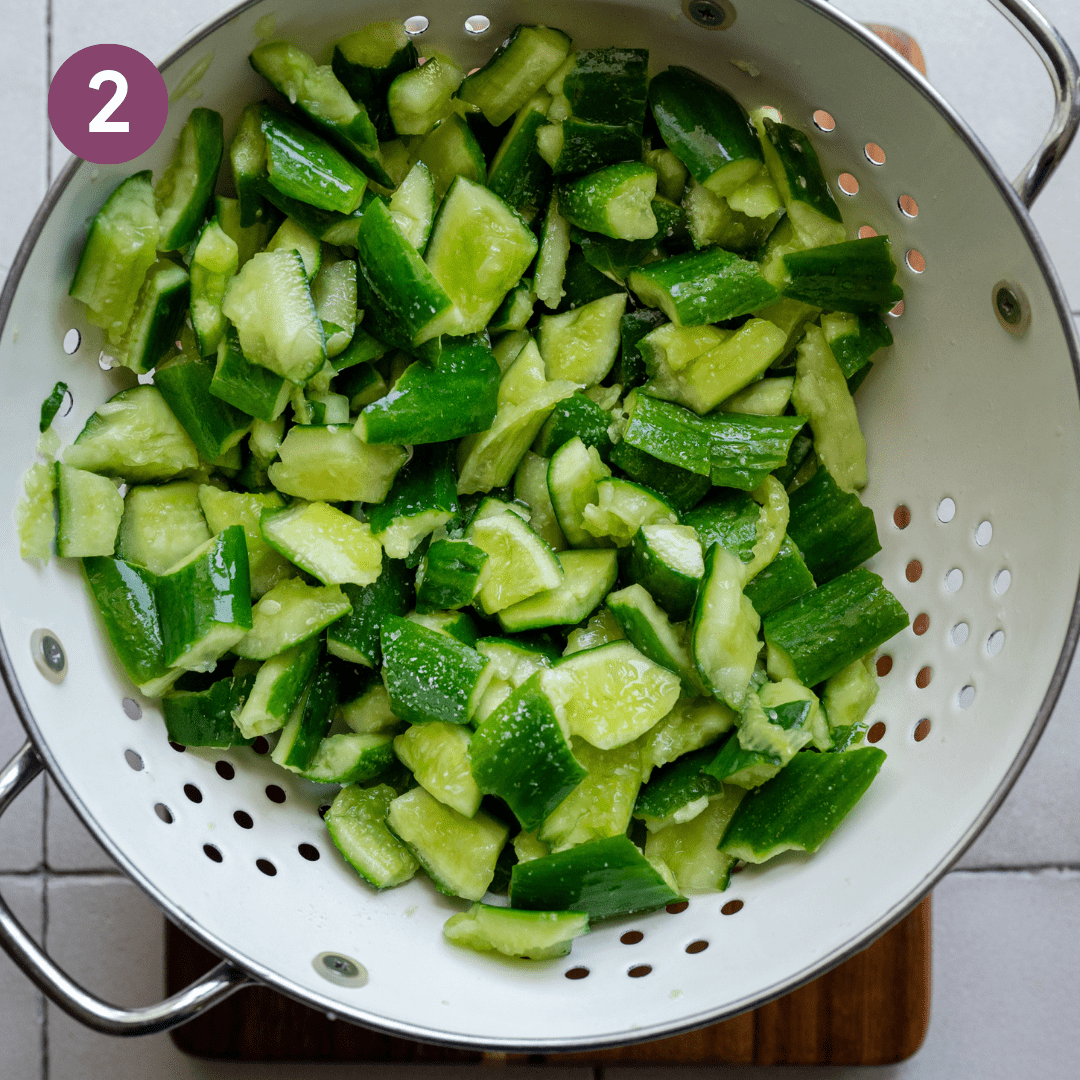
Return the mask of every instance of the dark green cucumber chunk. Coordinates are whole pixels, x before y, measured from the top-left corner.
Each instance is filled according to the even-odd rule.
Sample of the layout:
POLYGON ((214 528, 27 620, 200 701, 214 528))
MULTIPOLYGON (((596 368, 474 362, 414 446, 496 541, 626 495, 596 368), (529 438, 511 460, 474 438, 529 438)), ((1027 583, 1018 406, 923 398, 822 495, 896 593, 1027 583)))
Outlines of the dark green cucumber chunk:
POLYGON ((255 673, 245 673, 218 680, 208 689, 201 691, 171 691, 163 697, 161 704, 169 741, 184 746, 227 747, 237 745, 248 745, 254 740, 245 738, 234 722, 233 713, 241 709, 252 690, 255 680, 255 673))
POLYGON ((639 792, 634 809, 634 816, 653 826, 678 823, 690 819, 703 809, 710 797, 721 794, 722 782, 705 771, 705 767, 711 763, 715 755, 715 748, 710 746, 685 755, 655 771, 649 781, 639 792))
POLYGON ((252 363, 244 356, 236 328, 229 324, 218 346, 216 364, 209 387, 210 394, 247 415, 269 423, 277 419, 285 409, 294 385, 279 374, 260 364, 252 363))
POLYGON ((430 544, 418 567, 416 582, 416 610, 423 612, 461 608, 473 602, 479 589, 482 571, 489 557, 486 552, 464 540, 441 539, 430 544))
POLYGON ((626 836, 617 836, 584 843, 564 851, 518 864, 513 868, 510 891, 510 906, 520 909, 585 911, 594 920, 658 908, 680 899, 679 895, 626 836))
POLYGON ((357 421, 356 434, 366 442, 411 445, 444 442, 488 429, 495 419, 500 372, 484 333, 462 338, 449 338, 443 341, 441 354, 434 364, 418 359, 405 370, 390 393, 366 406, 357 421))
POLYGON ((197 355, 197 350, 192 348, 181 353, 157 368, 154 382, 171 410, 187 432, 204 460, 212 462, 238 444, 251 428, 252 417, 211 392, 215 374, 215 365, 197 355))
POLYGON ((488 662, 475 650, 449 635, 397 616, 389 616, 383 620, 380 633, 383 658, 383 677, 394 713, 402 719, 417 723, 441 720, 450 723, 464 724, 469 721, 485 685, 484 674, 488 662))
POLYGON ((824 466, 819 464, 813 476, 790 494, 788 534, 798 546, 807 567, 817 583, 822 584, 860 565, 881 550, 873 510, 862 503, 856 494, 842 491, 824 466))
POLYGON ((535 830, 563 799, 584 779, 586 772, 574 757, 556 718, 553 706, 541 688, 541 675, 539 671, 528 679, 498 708, 476 728, 470 746, 473 774, 482 792, 500 796, 511 808, 523 828, 535 830))
POLYGON ((540 154, 536 139, 537 131, 547 123, 546 109, 548 102, 547 95, 538 95, 522 107, 492 160, 488 173, 487 186, 509 205, 520 211, 527 207, 545 207, 548 203, 552 185, 552 169, 540 154))
POLYGON ((891 331, 879 315, 863 313, 857 316, 836 312, 821 315, 821 325, 828 345, 849 384, 852 393, 851 378, 867 369, 874 354, 880 349, 891 346, 893 342, 891 331))
POLYGON ((575 437, 580 438, 585 445, 595 447, 603 460, 607 460, 611 450, 611 440, 609 430, 612 416, 583 393, 579 392, 557 404, 542 428, 533 446, 533 451, 538 455, 549 458, 565 443, 575 437))
POLYGON ((815 581, 799 549, 790 536, 786 536, 773 560, 757 574, 744 588, 744 594, 751 602, 762 619, 815 588, 815 581))
POLYGON ((40 412, 39 425, 39 432, 44 433, 51 425, 68 391, 66 382, 58 381, 42 403, 40 412))
POLYGON ((884 585, 880 577, 863 568, 857 568, 835 578, 768 616, 764 623, 765 638, 770 651, 770 665, 788 666, 804 686, 815 686, 881 645, 909 625, 908 616, 899 601, 884 585))
POLYGON ((702 417, 684 408, 635 391, 632 400, 628 397, 629 420, 623 434, 623 442, 667 463, 711 479, 713 484, 752 491, 774 470, 786 461, 792 440, 805 422, 801 417, 769 417, 734 414, 715 414, 702 417))
POLYGON ((156 579, 155 594, 160 620, 165 661, 171 666, 198 671, 213 670, 218 658, 225 652, 233 648, 252 626, 251 594, 245 533, 242 526, 231 526, 196 550, 170 572, 156 579))
POLYGON ((617 370, 620 383, 628 389, 643 383, 646 378, 646 369, 638 344, 643 337, 667 321, 667 317, 657 309, 646 307, 630 311, 623 315, 620 325, 620 358, 617 370))
POLYGON ((83 571, 101 616, 111 644, 126 673, 135 685, 151 696, 161 693, 179 673, 170 669, 166 661, 155 593, 157 576, 145 568, 112 557, 89 557, 82 560, 83 571))
POLYGON ((781 769, 780 759, 773 755, 757 750, 748 750, 743 748, 736 732, 732 732, 704 768, 706 774, 724 783, 748 790, 758 787, 774 777, 781 769))
POLYGON ((833 832, 867 790, 885 760, 886 754, 876 747, 865 747, 837 754, 821 754, 810 751, 801 752, 773 779, 742 800, 719 845, 722 851, 749 862, 760 863, 786 850, 816 851, 833 832))
POLYGON ((412 605, 412 574, 403 561, 390 558, 384 554, 382 571, 376 582, 366 586, 347 584, 342 589, 353 608, 327 628, 327 651, 341 658, 367 667, 377 667, 381 660, 380 630, 383 622, 388 616, 404 616, 412 605))
POLYGON ((610 463, 621 469, 628 477, 657 492, 680 513, 690 510, 707 494, 712 485, 708 476, 700 475, 662 460, 623 440, 613 446, 610 456, 610 463))
POLYGON ((159 216, 160 235, 158 241, 158 251, 174 251, 184 249, 195 239, 202 224, 207 205, 212 197, 224 149, 222 116, 216 111, 201 107, 193 109, 181 132, 176 155, 161 177, 154 191, 155 207, 159 216))
POLYGON ((894 282, 896 266, 891 257, 888 236, 879 235, 785 254, 782 258, 786 279, 783 291, 785 296, 828 309, 859 314, 883 314, 904 298, 903 289, 894 282))
POLYGON ((466 78, 457 94, 462 100, 478 107, 493 126, 501 125, 523 106, 547 81, 563 63, 570 49, 571 39, 561 31, 543 26, 518 25, 483 67, 466 78))
POLYGON ((761 170, 764 158, 755 130, 745 109, 725 90, 685 67, 670 67, 653 78, 649 88, 649 99, 653 115, 665 143, 687 167, 694 179, 719 195, 726 197, 761 170))
POLYGON ((161 360, 171 352, 178 337, 191 301, 191 288, 187 269, 164 257, 156 261, 147 272, 130 322, 116 350, 118 363, 140 373, 152 370, 161 360))
POLYGON ((260 126, 266 144, 267 179, 271 187, 287 198, 294 199, 319 209, 349 215, 359 207, 367 184, 367 177, 330 144, 264 103, 260 107, 260 126))
POLYGON ((394 134, 387 107, 387 91, 396 76, 417 66, 419 52, 399 19, 369 24, 362 29, 339 40, 335 45, 331 65, 335 75, 355 101, 364 105, 377 129, 380 139, 391 139, 394 134))
POLYGON ((714 493, 682 518, 683 523, 694 528, 705 550, 718 543, 738 556, 742 562, 749 563, 753 557, 753 548, 757 540, 757 525, 759 517, 759 506, 747 492, 735 491, 722 491, 714 493))
POLYGON ((719 322, 752 312, 773 302, 780 294, 763 276, 759 266, 719 247, 709 247, 697 252, 692 252, 651 263, 632 272, 629 277, 629 286, 645 305, 660 309, 675 323, 686 326, 696 326, 719 322))
POLYGON ((643 240, 655 236, 659 228, 651 205, 656 192, 656 172, 638 161, 625 161, 592 172, 572 182, 563 184, 559 190, 559 212, 566 220, 582 229, 619 240, 643 240))
POLYGON ((291 649, 268 660, 259 667, 253 686, 236 718, 236 724, 244 736, 251 737, 268 734, 284 727, 300 699, 322 653, 322 646, 319 639, 313 637, 291 649))
POLYGON ((311 765, 331 725, 333 709, 337 703, 340 684, 338 661, 325 653, 319 660, 301 699, 293 711, 272 754, 273 760, 278 764, 293 771, 303 772, 311 765))

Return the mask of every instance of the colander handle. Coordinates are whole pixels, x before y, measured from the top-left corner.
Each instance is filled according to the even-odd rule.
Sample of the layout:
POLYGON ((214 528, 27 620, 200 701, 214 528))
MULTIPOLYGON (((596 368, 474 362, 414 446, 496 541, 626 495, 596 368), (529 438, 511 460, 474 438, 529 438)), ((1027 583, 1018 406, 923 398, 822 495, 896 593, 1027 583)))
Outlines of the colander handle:
POLYGON ((1055 96, 1055 109, 1050 129, 1040 146, 1022 172, 1012 183, 1025 206, 1030 207, 1054 171, 1070 145, 1080 124, 1080 68, 1071 50, 1052 23, 1027 0, 993 0, 993 2, 1018 29, 1040 56, 1050 76, 1055 96))
MULTIPOLYGON (((50 1000, 85 1026, 106 1034, 131 1036, 156 1033, 181 1025, 220 1002, 240 988, 253 982, 242 970, 224 961, 182 991, 155 1005, 131 1009, 119 1008, 94 997, 62 971, 26 932, 0 897, 0 945, 23 971, 50 1000)), ((44 768, 31 743, 27 742, 0 774, 0 816, 17 796, 44 768)))

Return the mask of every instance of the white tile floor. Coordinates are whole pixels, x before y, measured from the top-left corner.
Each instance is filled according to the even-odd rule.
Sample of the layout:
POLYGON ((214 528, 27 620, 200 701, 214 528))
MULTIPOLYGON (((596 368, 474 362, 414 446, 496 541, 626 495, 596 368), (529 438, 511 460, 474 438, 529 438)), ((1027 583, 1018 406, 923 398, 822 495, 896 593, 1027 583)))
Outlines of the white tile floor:
MULTIPOLYGON (((975 1076, 983 1080, 1031 1075, 1050 1080, 1076 1076, 1075 1051, 1080 1002, 1080 672, 1071 675, 1040 746, 1002 809, 962 862, 936 889, 934 912, 934 1002, 929 1036, 918 1055, 897 1067, 855 1072, 914 1080, 975 1076)), ((38 782, 23 794, 0 826, 0 891, 33 935, 45 934, 49 949, 71 973, 108 998, 133 1005, 160 995, 162 920, 156 909, 122 877, 57 794, 38 782)), ((6 273, 26 227, 65 153, 48 131, 45 107, 48 74, 73 51, 98 41, 118 41, 158 59, 192 27, 220 12, 225 0, 95 0, 0 0, 0 144, 8 148, 0 197, 0 279, 6 273)), ((912 31, 923 46, 931 79, 1012 175, 1018 172, 1039 140, 1050 113, 1050 94, 1039 63, 985 0, 838 0, 836 6, 861 20, 889 23, 912 31)), ((0 1077, 4 1080, 116 1080, 152 1077, 310 1080, 356 1074, 354 1067, 226 1067, 187 1060, 162 1036, 133 1041, 110 1040, 87 1032, 49 1006, 6 958, 0 957, 0 1077)), ((1075 310, 1080 312, 1080 150, 1077 146, 1047 188, 1033 212, 1075 310)), ((1080 49, 1080 5, 1073 0, 1042 0, 1043 10, 1080 49)), ((22 739, 6 695, 0 690, 0 758, 6 760, 22 739)), ((463 1080, 464 1069, 423 1069, 424 1080, 463 1080)), ((786 1076, 806 1070, 729 1070, 728 1076, 786 1076)), ((412 1080, 420 1069, 386 1069, 387 1080, 412 1080)), ((584 1079, 585 1070, 559 1070, 555 1080, 584 1079)), ((840 1074, 838 1070, 814 1070, 815 1078, 840 1074)))

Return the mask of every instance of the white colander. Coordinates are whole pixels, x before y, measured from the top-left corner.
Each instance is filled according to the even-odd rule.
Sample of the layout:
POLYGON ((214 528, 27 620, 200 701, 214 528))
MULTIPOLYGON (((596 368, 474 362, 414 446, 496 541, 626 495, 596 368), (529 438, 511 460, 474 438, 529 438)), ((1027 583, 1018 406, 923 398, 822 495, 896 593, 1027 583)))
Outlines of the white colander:
POLYGON ((881 693, 871 714, 889 759, 865 798, 817 856, 787 855, 737 875, 726 894, 692 896, 685 911, 613 920, 576 942, 570 958, 543 963, 507 962, 456 948, 442 941, 441 925, 460 905, 438 895, 425 879, 376 895, 336 856, 318 814, 332 793, 288 775, 251 751, 172 750, 157 707, 138 698, 114 660, 75 565, 55 560, 43 570, 20 560, 10 524, 0 550, 0 660, 30 741, 0 778, 0 812, 43 765, 107 851, 173 920, 227 960, 177 998, 144 1010, 119 1010, 95 1000, 51 964, 0 902, 0 940, 38 986, 60 1005, 98 1030, 134 1034, 179 1024, 251 980, 265 983, 309 1005, 399 1036, 500 1051, 582 1050, 668 1035, 748 1010, 811 979, 863 947, 916 904, 986 824, 1032 750, 1054 703, 1075 645, 1080 551, 1080 439, 1076 344, 1064 297, 1025 209, 1069 143, 1077 122, 1075 62, 1053 30, 1024 0, 1000 0, 1047 59, 1059 99, 1053 130, 1014 190, 965 126, 919 75, 865 31, 818 0, 492 0, 418 0, 409 10, 390 2, 272 0, 242 5, 187 42, 161 68, 170 91, 181 90, 157 146, 123 167, 69 164, 36 216, 0 299, 0 359, 5 401, 0 508, 16 505, 22 471, 33 459, 39 403, 59 378, 71 387, 73 407, 55 426, 70 442, 94 408, 131 376, 98 368, 101 337, 66 294, 88 221, 120 178, 142 167, 161 173, 193 104, 219 108, 230 131, 243 104, 267 92, 246 61, 259 37, 283 37, 321 55, 327 44, 375 19, 406 18, 424 52, 437 48, 478 66, 518 21, 565 28, 579 44, 649 47, 653 69, 684 63, 725 84, 749 107, 772 104, 792 123, 812 131, 827 175, 838 187, 846 222, 890 235, 906 297, 904 313, 889 320, 897 343, 874 368, 858 398, 872 478, 863 498, 876 514, 883 550, 870 562, 913 616, 914 626, 883 647, 881 693), (816 109, 834 118, 831 131, 814 128, 816 109), (619 941, 629 928, 644 934, 635 945, 619 941))

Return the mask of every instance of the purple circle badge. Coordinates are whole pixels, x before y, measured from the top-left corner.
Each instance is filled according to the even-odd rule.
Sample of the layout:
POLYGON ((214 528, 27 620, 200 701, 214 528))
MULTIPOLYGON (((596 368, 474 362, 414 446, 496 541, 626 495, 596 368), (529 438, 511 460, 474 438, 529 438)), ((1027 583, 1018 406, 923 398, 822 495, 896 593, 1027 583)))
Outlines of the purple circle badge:
POLYGON ((96 164, 116 164, 132 160, 151 147, 163 130, 168 114, 168 94, 163 77, 152 62, 137 50, 117 44, 99 44, 77 51, 62 64, 51 82, 48 95, 48 114, 53 131, 67 149, 77 156, 96 164))

